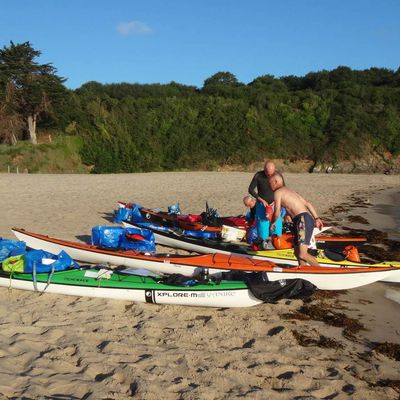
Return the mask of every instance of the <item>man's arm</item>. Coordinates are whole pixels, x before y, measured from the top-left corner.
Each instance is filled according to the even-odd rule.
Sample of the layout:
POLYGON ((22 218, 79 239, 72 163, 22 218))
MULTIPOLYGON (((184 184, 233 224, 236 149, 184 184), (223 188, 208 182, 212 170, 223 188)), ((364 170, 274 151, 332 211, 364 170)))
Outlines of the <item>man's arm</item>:
POLYGON ((271 229, 272 231, 276 220, 279 218, 281 210, 281 192, 282 191, 278 190, 274 192, 274 211, 271 222, 271 229))
POLYGON ((253 178, 251 182, 250 183, 248 190, 249 194, 250 194, 256 199, 258 198, 258 194, 255 190, 255 189, 257 185, 257 176, 258 174, 256 173, 253 178))
POLYGON ((259 195, 255 190, 255 189, 257 186, 257 184, 259 173, 256 173, 253 178, 249 186, 248 191, 257 201, 261 202, 264 206, 265 208, 268 204, 268 202, 266 201, 261 197, 259 195))
POLYGON ((305 201, 305 204, 307 208, 308 209, 315 220, 315 226, 319 229, 320 229, 324 226, 323 225, 321 218, 318 215, 314 207, 309 201, 305 201))

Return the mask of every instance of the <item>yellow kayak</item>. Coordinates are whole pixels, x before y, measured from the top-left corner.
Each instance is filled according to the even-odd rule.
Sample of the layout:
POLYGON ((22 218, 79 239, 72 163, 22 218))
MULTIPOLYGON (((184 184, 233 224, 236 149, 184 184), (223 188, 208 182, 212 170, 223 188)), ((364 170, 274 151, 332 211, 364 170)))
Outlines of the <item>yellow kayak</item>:
MULTIPOLYGON (((399 269, 394 275, 384 281, 400 283, 400 265, 400 261, 388 261, 377 263, 355 262, 344 259, 339 261, 336 261, 328 257, 324 250, 320 249, 316 257, 317 261, 321 266, 332 267, 364 267, 395 267, 399 269)), ((254 257, 254 258, 266 260, 274 262, 278 264, 282 264, 297 265, 297 260, 292 249, 286 249, 282 250, 274 250, 252 251, 248 251, 248 254, 254 257)))

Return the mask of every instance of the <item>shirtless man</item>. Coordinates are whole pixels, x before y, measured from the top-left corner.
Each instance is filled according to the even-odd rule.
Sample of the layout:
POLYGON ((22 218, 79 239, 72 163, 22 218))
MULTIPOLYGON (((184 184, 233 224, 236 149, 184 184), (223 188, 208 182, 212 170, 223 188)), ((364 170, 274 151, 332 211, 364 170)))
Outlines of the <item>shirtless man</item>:
POLYGON ((269 179, 270 186, 274 193, 275 208, 272 220, 272 228, 280 214, 281 207, 285 207, 287 212, 293 220, 295 230, 294 247, 294 251, 300 265, 306 265, 319 266, 317 259, 308 253, 308 248, 310 244, 313 232, 314 226, 320 229, 324 226, 320 218, 319 218, 313 205, 302 197, 296 192, 284 186, 282 178, 280 174, 274 174, 269 179))

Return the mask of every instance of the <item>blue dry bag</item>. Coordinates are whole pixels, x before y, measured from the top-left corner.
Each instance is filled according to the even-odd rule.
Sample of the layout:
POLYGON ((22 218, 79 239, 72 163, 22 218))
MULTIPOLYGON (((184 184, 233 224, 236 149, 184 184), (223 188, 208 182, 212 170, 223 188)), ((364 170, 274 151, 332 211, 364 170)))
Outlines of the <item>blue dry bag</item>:
POLYGON ((25 253, 26 249, 26 243, 22 241, 8 240, 0 238, 0 263, 4 260, 9 257, 20 255, 25 253))

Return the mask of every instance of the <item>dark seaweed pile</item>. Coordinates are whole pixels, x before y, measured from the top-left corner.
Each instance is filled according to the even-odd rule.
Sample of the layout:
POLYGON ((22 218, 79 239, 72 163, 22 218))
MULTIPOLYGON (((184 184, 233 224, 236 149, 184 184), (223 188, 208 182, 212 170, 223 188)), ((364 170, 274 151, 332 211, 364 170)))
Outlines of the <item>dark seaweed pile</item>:
POLYGON ((351 202, 346 202, 331 208, 328 212, 327 217, 323 219, 333 226, 339 227, 345 231, 346 236, 361 237, 367 237, 367 243, 359 248, 362 257, 364 256, 371 260, 378 262, 389 260, 400 260, 400 242, 389 239, 387 233, 381 231, 373 228, 371 229, 355 229, 351 227, 341 226, 342 222, 337 221, 337 215, 340 214, 346 213, 346 219, 351 223, 356 223, 366 225, 370 225, 366 219, 360 216, 349 214, 354 207, 361 208, 367 208, 372 205, 359 195, 352 195, 350 198, 351 202))

